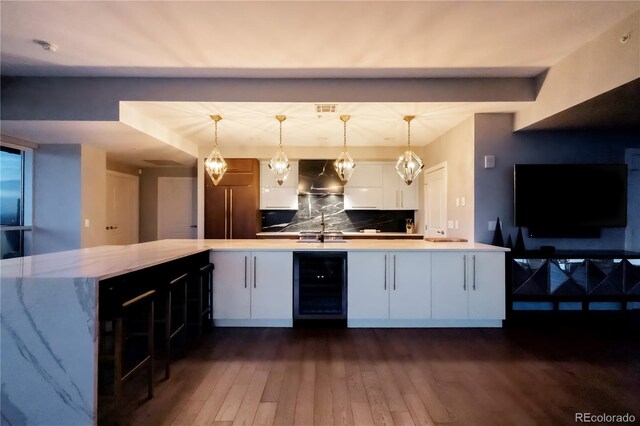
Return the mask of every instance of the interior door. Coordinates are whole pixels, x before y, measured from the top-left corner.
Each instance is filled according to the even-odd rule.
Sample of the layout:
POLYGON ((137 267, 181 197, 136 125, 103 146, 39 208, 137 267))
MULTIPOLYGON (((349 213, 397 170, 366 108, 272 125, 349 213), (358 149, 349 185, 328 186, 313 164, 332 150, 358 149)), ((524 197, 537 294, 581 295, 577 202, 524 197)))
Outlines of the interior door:
POLYGON ((229 201, 229 187, 223 186, 214 186, 210 179, 207 178, 205 188, 206 193, 205 200, 205 238, 210 239, 225 239, 228 235, 229 219, 228 215, 229 201))
POLYGON ((108 172, 106 183, 107 190, 106 211, 106 243, 110 245, 123 245, 138 243, 138 178, 135 176, 126 175, 114 172, 108 172))
POLYGON ((158 180, 158 239, 191 239, 196 238, 197 227, 196 226, 196 211, 195 207, 196 197, 196 179, 193 177, 160 177, 158 180))
POLYGON ((447 218, 447 211, 446 207, 447 199, 447 190, 446 181, 447 169, 445 164, 427 172, 425 180, 425 235, 428 237, 443 237, 446 235, 447 218))
POLYGON ((256 225, 258 210, 254 193, 255 188, 252 184, 245 186, 235 186, 229 187, 229 238, 234 239, 252 239, 256 238, 256 225))

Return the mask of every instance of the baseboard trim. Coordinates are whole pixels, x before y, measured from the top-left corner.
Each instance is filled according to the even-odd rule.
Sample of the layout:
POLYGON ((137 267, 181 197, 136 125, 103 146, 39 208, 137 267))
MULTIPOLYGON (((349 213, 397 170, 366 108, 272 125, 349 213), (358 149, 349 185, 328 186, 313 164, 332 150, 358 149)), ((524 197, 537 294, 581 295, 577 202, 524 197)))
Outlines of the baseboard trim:
POLYGON ((348 328, 502 328, 502 320, 439 320, 435 319, 421 320, 379 320, 357 319, 348 319, 347 324, 348 328))

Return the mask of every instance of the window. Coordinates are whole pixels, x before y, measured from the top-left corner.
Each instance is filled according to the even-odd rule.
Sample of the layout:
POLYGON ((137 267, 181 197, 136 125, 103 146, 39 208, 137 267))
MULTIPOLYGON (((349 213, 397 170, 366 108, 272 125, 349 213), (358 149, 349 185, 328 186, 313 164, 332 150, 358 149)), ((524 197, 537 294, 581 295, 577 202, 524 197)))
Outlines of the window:
POLYGON ((0 148, 0 256, 3 259, 23 256, 30 253, 31 221, 31 177, 32 151, 3 145, 0 148))

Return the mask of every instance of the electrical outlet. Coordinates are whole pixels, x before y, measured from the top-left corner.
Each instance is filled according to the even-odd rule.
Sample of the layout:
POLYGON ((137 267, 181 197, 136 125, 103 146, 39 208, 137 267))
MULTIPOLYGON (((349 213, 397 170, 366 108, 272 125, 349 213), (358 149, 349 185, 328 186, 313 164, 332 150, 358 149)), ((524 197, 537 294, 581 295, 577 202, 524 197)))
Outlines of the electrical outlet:
POLYGON ((497 221, 488 221, 488 230, 491 231, 495 231, 497 225, 497 221))
POLYGON ((464 206, 466 205, 466 201, 465 197, 462 197, 461 200, 461 205, 464 206))
POLYGON ((454 227, 454 222, 453 220, 449 220, 448 223, 448 229, 453 229, 454 227))
POLYGON ((455 229, 459 229, 459 221, 457 220, 455 220, 455 229))

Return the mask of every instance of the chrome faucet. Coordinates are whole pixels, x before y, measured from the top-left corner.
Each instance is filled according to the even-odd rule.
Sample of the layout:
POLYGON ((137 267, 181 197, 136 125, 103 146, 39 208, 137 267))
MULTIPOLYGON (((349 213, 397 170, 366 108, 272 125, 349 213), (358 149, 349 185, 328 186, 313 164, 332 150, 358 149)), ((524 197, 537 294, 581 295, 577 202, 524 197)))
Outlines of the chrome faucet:
POLYGON ((320 222, 321 227, 320 238, 320 242, 324 242, 325 226, 325 222, 324 213, 325 212, 321 211, 321 224, 320 222))

